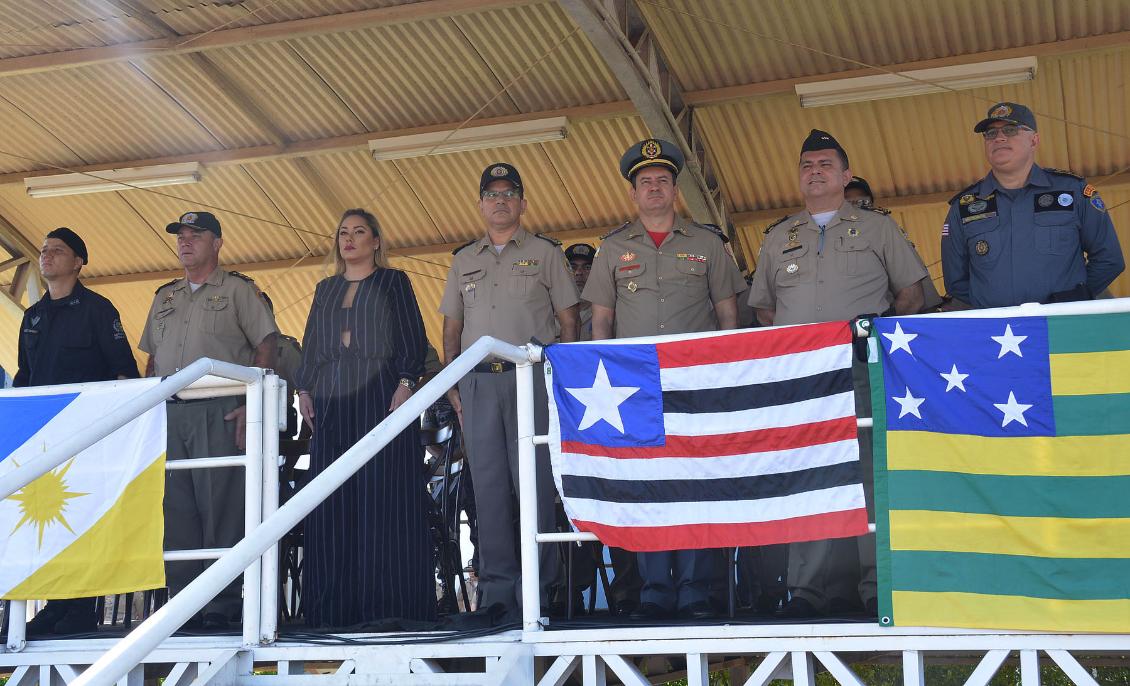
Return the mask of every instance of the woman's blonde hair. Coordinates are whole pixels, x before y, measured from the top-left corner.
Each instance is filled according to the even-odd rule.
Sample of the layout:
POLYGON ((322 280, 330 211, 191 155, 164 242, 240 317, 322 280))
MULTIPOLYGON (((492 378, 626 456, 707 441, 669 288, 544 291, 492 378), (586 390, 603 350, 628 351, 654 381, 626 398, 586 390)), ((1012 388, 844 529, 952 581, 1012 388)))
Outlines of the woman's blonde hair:
MULTIPOLYGON (((372 213, 360 208, 345 210, 338 223, 338 227, 348 218, 352 216, 360 217, 370 229, 374 237, 381 240, 380 246, 373 252, 374 265, 378 268, 385 268, 389 266, 385 252, 381 228, 378 220, 372 213)), ((334 258, 335 274, 343 274, 345 270, 345 262, 340 252, 340 245, 338 241, 338 230, 334 231, 334 258)))

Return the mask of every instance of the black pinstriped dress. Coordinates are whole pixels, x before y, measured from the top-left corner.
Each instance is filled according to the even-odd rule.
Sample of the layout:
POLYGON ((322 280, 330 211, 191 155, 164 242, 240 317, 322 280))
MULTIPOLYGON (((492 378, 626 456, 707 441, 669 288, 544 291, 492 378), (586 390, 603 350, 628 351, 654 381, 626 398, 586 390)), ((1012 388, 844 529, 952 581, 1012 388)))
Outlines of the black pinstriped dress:
MULTIPOLYGON (((432 550, 426 516, 426 493, 418 426, 414 423, 308 516, 305 524, 304 609, 309 627, 343 627, 390 618, 434 620, 436 608, 432 550)), ((310 478, 318 474, 384 418, 400 377, 416 379, 423 373, 426 341, 419 309, 407 275, 398 270, 380 269, 359 282, 350 309, 341 306, 351 282, 338 275, 318 283, 305 332, 302 363, 296 375, 298 387, 314 395, 315 413, 311 450, 310 478), (342 343, 343 329, 351 331, 349 348, 342 343)))

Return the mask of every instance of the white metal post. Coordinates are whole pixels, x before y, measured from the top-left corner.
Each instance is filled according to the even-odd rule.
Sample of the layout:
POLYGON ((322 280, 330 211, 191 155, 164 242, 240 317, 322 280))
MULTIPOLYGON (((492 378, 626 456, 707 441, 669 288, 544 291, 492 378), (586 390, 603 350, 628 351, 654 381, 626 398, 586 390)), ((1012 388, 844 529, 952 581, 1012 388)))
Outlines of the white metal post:
POLYGON ((527 631, 540 630, 540 577, 538 547, 536 539, 538 518, 536 452, 533 439, 535 432, 533 382, 535 384, 533 364, 526 362, 518 365, 516 371, 516 384, 519 485, 520 543, 522 578, 521 584, 523 629, 527 631))
POLYGON ((12 652, 21 652, 26 645, 26 625, 27 601, 21 600, 11 600, 8 609, 7 621, 8 625, 7 649, 12 652))
MULTIPOLYGON (((282 396, 286 389, 276 374, 268 374, 264 379, 264 393, 262 509, 263 518, 268 517, 278 509, 279 489, 279 441, 280 417, 285 424, 285 414, 281 414, 282 396)), ((279 566, 278 555, 279 548, 277 544, 270 547, 262 558, 259 644, 271 644, 277 636, 279 566)))
MULTIPOLYGON (((246 427, 245 436, 246 454, 245 477, 245 538, 253 532, 262 521, 264 424, 263 412, 264 381, 260 378, 246 387, 246 427)), ((261 607, 261 561, 257 560, 244 569, 243 580, 243 644, 248 647, 259 643, 261 607)))

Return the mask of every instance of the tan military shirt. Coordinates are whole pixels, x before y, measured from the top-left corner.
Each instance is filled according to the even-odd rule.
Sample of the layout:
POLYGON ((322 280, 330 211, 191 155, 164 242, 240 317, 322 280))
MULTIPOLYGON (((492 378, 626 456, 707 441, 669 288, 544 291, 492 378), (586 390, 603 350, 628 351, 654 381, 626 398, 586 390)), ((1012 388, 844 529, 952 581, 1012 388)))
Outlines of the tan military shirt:
POLYGON ((762 245, 749 296, 749 304, 754 308, 776 310, 774 323, 778 325, 853 319, 860 314, 883 313, 892 305, 892 295, 926 277, 927 273, 908 239, 887 215, 858 207, 845 202, 825 228, 822 250, 820 246, 820 229, 806 210, 791 216, 772 227, 762 245))
POLYGON ((245 365, 253 359, 254 348, 270 334, 278 331, 274 319, 256 287, 250 281, 217 268, 193 294, 186 277, 158 288, 138 347, 153 356, 155 374, 159 376, 169 375, 203 357, 245 365))
POLYGON ((556 338, 555 313, 579 303, 577 290, 562 250, 556 242, 533 235, 519 228, 499 254, 495 250, 488 235, 458 250, 454 256, 439 310, 445 317, 463 321, 461 348, 465 350, 482 336, 492 336, 515 345, 525 345, 532 336, 543 342, 551 342, 556 338))
POLYGON ((711 304, 733 296, 745 285, 723 242, 715 232, 677 216, 674 227, 659 248, 638 220, 606 236, 595 258, 583 295, 584 300, 615 310, 614 336, 620 338, 717 330, 717 321, 711 304))

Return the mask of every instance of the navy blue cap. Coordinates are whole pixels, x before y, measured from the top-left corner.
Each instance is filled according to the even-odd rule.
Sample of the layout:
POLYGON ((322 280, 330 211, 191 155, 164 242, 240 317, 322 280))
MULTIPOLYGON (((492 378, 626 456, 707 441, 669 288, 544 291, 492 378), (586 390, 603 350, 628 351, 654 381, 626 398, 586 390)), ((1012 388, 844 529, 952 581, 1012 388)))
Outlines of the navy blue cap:
POLYGON ((1002 102, 992 106, 988 111, 985 119, 981 120, 974 128, 974 133, 983 133, 994 122, 1000 121, 1009 124, 1025 126, 1035 131, 1037 130, 1036 120, 1032 111, 1027 106, 1009 102, 1002 102))
POLYGON ((213 232, 218 237, 222 237, 220 223, 212 213, 200 211, 193 211, 182 214, 178 221, 171 223, 166 226, 166 231, 171 234, 176 234, 183 227, 199 230, 204 230, 213 232))

